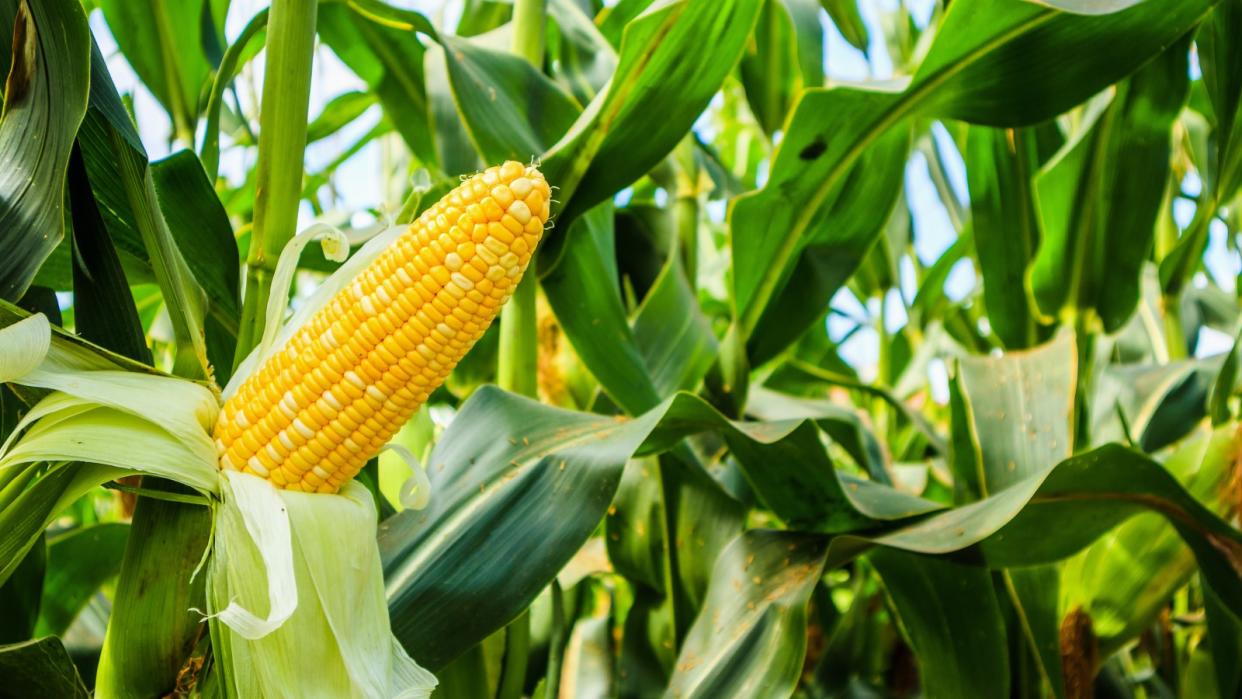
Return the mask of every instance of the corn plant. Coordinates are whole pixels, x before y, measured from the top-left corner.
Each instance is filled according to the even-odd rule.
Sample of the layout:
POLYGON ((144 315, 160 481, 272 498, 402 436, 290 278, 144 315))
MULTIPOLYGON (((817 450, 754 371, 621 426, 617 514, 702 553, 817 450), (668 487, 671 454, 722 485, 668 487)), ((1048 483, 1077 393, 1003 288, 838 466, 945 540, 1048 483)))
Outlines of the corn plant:
POLYGON ((1239 408, 1242 3, 1237 0, 168 0, 0 0, 0 298, 0 696, 8 697, 909 697, 1242 697, 1242 430, 1239 408))

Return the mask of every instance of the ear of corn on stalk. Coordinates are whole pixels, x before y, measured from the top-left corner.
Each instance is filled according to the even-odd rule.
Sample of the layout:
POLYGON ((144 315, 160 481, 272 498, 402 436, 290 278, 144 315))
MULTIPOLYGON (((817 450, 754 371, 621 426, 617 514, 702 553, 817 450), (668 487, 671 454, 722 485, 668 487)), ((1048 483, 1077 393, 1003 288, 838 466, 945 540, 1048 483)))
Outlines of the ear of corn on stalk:
POLYGON ((43 316, 33 316, 0 330, 0 379, 48 392, 0 447, 0 476, 53 462, 27 489, 47 500, 47 518, 26 521, 20 534, 21 554, 63 506, 99 483, 132 473, 150 473, 191 485, 213 509, 216 526, 208 575, 210 625, 219 672, 230 696, 306 696, 427 697, 436 680, 405 653, 391 635, 375 538, 376 515, 370 493, 349 481, 438 386, 489 325, 524 273, 549 216, 549 186, 536 168, 509 162, 466 180, 407 229, 386 231, 338 270, 280 332, 243 363, 221 409, 209 387, 108 362, 54 334, 43 316), (312 658, 315 674, 294 658, 312 658))
POLYGON ((248 472, 289 490, 333 493, 356 474, 443 381, 455 365, 485 331, 520 280, 549 217, 550 188, 537 169, 510 161, 471 177, 425 212, 351 283, 320 309, 251 375, 225 404, 214 432, 222 469, 248 472))

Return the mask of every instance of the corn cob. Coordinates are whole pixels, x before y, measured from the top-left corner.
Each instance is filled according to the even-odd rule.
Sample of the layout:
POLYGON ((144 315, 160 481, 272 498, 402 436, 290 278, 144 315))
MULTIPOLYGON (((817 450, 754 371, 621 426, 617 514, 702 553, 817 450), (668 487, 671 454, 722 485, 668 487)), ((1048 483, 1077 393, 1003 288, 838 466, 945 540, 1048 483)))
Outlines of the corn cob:
POLYGON ((334 493, 360 470, 427 399, 492 322, 522 276, 549 216, 550 189, 539 170, 510 161, 469 178, 425 212, 347 287, 337 294, 256 371, 223 406, 215 432, 221 467, 255 474, 284 489, 334 493))

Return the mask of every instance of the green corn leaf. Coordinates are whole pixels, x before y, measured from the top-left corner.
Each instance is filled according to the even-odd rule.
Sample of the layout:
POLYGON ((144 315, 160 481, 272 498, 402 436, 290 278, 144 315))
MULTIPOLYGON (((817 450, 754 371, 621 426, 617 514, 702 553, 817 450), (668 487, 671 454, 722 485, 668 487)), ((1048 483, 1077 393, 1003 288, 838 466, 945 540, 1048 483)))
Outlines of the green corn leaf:
POLYGON ((77 529, 52 537, 48 544, 48 569, 44 585, 44 602, 39 611, 37 636, 64 635, 76 616, 105 582, 117 574, 131 527, 126 523, 112 522, 77 529))
POLYGON ((771 697, 790 696, 802 671, 806 640, 806 603, 820 577, 826 554, 823 540, 790 532, 754 530, 742 534, 722 553, 715 566, 705 605, 688 635, 664 697, 771 697))
POLYGON ((1005 643, 1005 629, 990 573, 985 569, 889 549, 879 549, 867 557, 876 568, 919 660, 922 688, 927 697, 981 697, 1008 693, 1010 678, 1005 643))
POLYGON ((868 147, 913 115, 949 117, 987 125, 1016 126, 1042 121, 1082 101, 1104 87, 1133 72, 1197 24, 1214 4, 1211 0, 1149 0, 1119 13, 1095 16, 1073 15, 1029 4, 994 0, 959 0, 951 5, 923 62, 908 83, 883 89, 836 88, 807 90, 791 118, 764 188, 736 199, 730 212, 734 260, 746 260, 735 268, 732 295, 740 328, 748 335, 777 292, 788 268, 796 262, 813 223, 868 147), (1086 50, 1105 43, 1119 49, 1108 54, 1086 50))
MULTIPOLYGON (((1154 514, 1143 514, 1122 524, 1069 561, 1065 567, 1062 609, 1066 611, 1081 609, 1089 615, 1103 655, 1108 655, 1143 632, 1147 628, 1175 591, 1186 583, 1194 572, 1195 560, 1191 551, 1168 522, 1154 514)), ((1237 425, 1228 425, 1210 433, 1201 433, 1188 440, 1171 455, 1163 466, 1199 501, 1222 516, 1235 507, 1229 492, 1236 467, 1237 425)))
POLYGON ((10 645, 0 646, 0 675, 5 677, 5 692, 15 697, 31 696, 62 697, 66 699, 88 699, 92 696, 83 683, 75 665, 59 638, 47 637, 41 639, 10 645))
MULTIPOLYGON (((757 0, 682 0, 654 7, 626 26, 615 73, 607 88, 599 93, 565 135, 543 157, 543 170, 549 181, 560 187, 561 221, 564 225, 650 170, 679 142, 737 62, 762 6, 757 0)), ((539 274, 543 274, 560 259, 559 235, 544 242, 539 274)))
MULTIPOLYGON (((454 175, 479 169, 472 164, 463 164, 445 159, 437 151, 446 134, 440 132, 439 123, 431 119, 431 75, 424 67, 424 56, 427 50, 412 31, 378 23, 359 12, 356 3, 326 3, 320 9, 318 28, 321 38, 345 64, 361 78, 376 95, 398 133, 424 166, 454 175)), ((419 24, 423 29, 430 26, 424 17, 419 24)))
POLYGON ((201 107, 199 99, 213 67, 201 20, 205 14, 212 19, 206 33, 217 46, 224 33, 224 18, 222 12, 217 18, 211 13, 208 0, 163 4, 145 8, 122 0, 100 0, 99 5, 119 48, 135 71, 169 113, 178 136, 186 139, 186 145, 193 139, 194 127, 201 107))
POLYGON ((0 298, 14 302, 23 295, 44 260, 51 254, 63 237, 63 205, 64 179, 75 134, 86 111, 89 57, 87 21, 80 4, 72 1, 36 2, 33 7, 22 0, 7 0, 0 4, 0 50, 0 68, 8 75, 0 124, 0 244, 7 251, 0 263, 0 298))

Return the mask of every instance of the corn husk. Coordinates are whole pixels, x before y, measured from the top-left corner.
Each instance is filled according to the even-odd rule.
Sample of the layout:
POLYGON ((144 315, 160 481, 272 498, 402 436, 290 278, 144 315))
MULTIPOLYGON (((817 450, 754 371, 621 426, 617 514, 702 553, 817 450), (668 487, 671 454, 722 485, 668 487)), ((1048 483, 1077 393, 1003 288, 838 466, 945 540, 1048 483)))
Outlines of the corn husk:
POLYGON ((436 684, 435 677, 412 661, 391 634, 376 536, 376 509, 368 489, 352 481, 337 495, 312 494, 276 489, 266 480, 238 472, 226 472, 222 505, 217 509, 215 542, 209 580, 209 602, 213 610, 213 637, 230 695, 241 697, 429 697, 436 684), (296 598, 296 608, 290 609, 288 599, 296 598))
MULTIPOLYGON (((0 515, 0 521, 20 523, 21 532, 0 541, 0 551, 15 562, 57 514, 98 485, 134 473, 171 479, 194 488, 213 511, 214 527, 208 568, 208 615, 215 656, 213 681, 229 697, 307 697, 428 698, 437 680, 409 657, 391 633, 376 537, 377 512, 370 493, 355 481, 333 496, 278 490, 267 481, 239 472, 221 472, 211 436, 221 400, 209 387, 172 376, 123 370, 89 349, 54 335, 46 318, 37 314, 0 330, 0 382, 29 386, 43 394, 0 448, 0 494, 6 483, 23 490, 0 515)), ((278 350, 297 327, 350 281, 404 229, 390 227, 368 243, 323 284, 280 331, 269 337, 240 367, 226 395, 271 352, 278 350)), ((426 476, 411 455, 402 454, 415 471, 402 497, 413 507, 425 505, 430 492, 426 476)), ((278 326, 280 308, 273 307, 269 324, 278 326)), ((322 232, 310 232, 301 239, 301 245, 322 232)), ((0 581, 11 571, 0 568, 0 581)), ((299 246, 288 254, 295 261, 299 246)))

